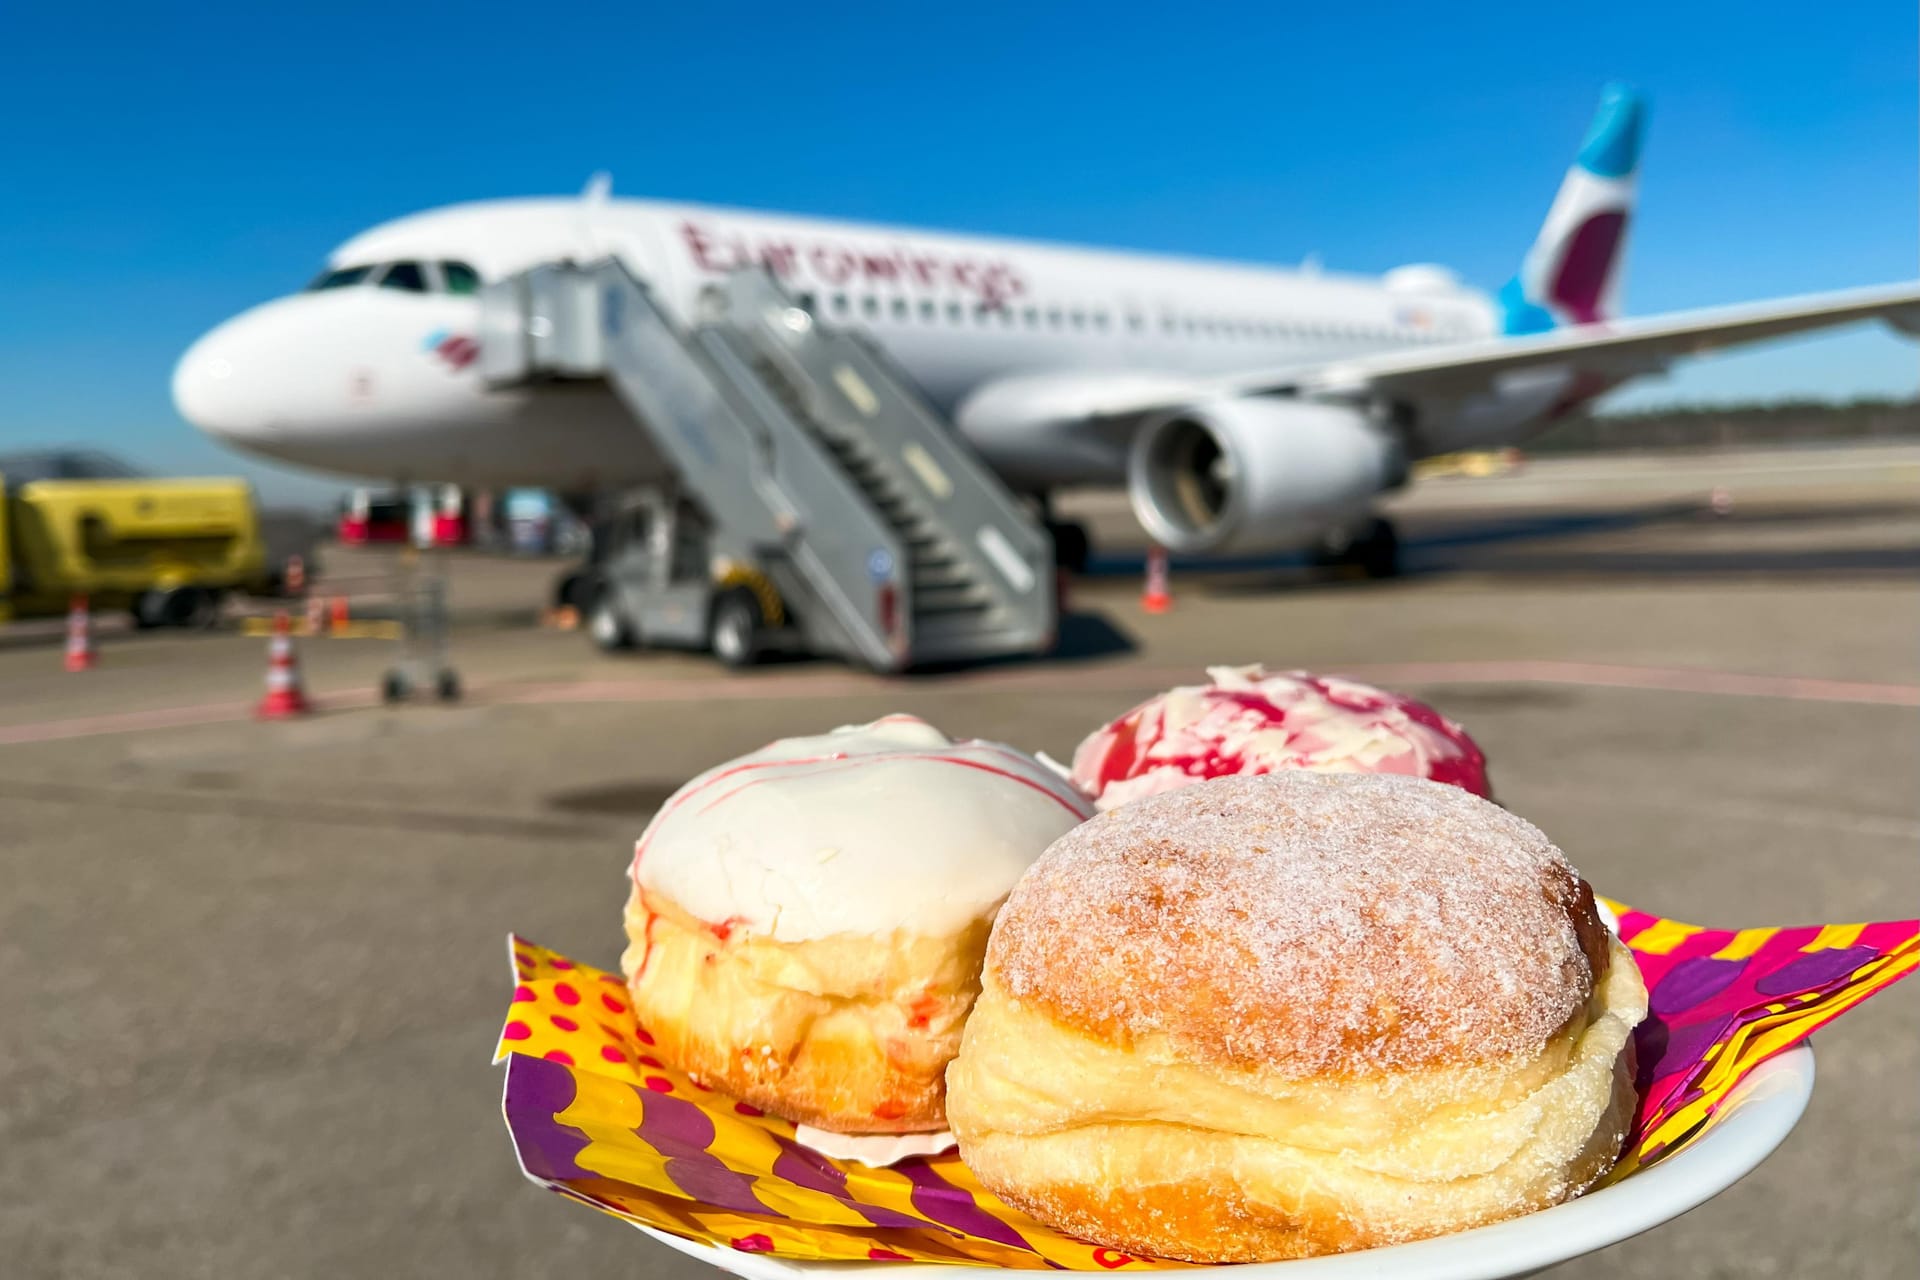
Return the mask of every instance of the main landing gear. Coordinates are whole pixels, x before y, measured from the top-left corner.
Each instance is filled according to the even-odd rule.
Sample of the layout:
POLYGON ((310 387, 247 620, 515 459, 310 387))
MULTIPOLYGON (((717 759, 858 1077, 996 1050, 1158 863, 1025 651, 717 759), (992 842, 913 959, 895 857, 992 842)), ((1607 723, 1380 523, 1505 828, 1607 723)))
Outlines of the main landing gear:
POLYGON ((1046 529, 1053 541, 1056 567, 1076 575, 1085 573, 1091 558, 1091 544, 1089 532, 1082 523, 1071 521, 1050 521, 1046 522, 1046 529))
POLYGON ((1359 572, 1360 576, 1373 580, 1397 577, 1402 571, 1399 540, 1394 524, 1388 518, 1376 516, 1353 528, 1336 531, 1328 536, 1314 555, 1314 562, 1318 567, 1359 572))

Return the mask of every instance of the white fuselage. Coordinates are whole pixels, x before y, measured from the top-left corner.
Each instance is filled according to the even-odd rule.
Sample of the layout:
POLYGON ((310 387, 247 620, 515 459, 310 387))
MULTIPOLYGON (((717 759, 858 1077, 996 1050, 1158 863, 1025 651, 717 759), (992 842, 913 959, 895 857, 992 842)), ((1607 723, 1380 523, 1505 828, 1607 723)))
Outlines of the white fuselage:
POLYGON ((619 257, 683 317, 704 285, 733 269, 762 263, 831 324, 865 327, 1010 480, 1026 488, 1120 482, 1125 441, 1065 447, 1041 430, 1010 432, 968 409, 977 392, 1032 384, 1031 397, 1044 402, 1049 384, 1097 379, 1118 386, 1318 362, 1388 349, 1482 340, 1496 330, 1494 305, 1436 268, 1412 267, 1373 278, 1094 250, 641 200, 577 198, 491 201, 440 209, 391 222, 354 238, 330 255, 330 269, 375 268, 360 283, 291 295, 256 308, 211 331, 184 356, 175 377, 176 403, 196 426, 247 450, 297 464, 358 476, 493 486, 530 485, 582 493, 644 481, 659 465, 612 394, 591 385, 498 390, 483 385, 471 356, 480 305, 447 264, 465 264, 487 281, 553 260, 619 257))

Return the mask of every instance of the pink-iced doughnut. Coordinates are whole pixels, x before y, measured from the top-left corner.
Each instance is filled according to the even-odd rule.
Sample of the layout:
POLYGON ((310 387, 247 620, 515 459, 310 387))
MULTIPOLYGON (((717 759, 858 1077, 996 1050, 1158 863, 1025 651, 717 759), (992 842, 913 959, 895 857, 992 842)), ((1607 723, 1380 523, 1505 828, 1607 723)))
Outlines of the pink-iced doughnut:
POLYGON ((1422 702, 1349 679, 1301 672, 1269 673, 1257 666, 1209 668, 1207 685, 1178 687, 1151 698, 1087 737, 1073 754, 1072 779, 1103 810, 1212 778, 1299 768, 1318 771, 1404 774, 1456 785, 1483 798, 1491 795, 1483 753, 1463 729, 1422 702))

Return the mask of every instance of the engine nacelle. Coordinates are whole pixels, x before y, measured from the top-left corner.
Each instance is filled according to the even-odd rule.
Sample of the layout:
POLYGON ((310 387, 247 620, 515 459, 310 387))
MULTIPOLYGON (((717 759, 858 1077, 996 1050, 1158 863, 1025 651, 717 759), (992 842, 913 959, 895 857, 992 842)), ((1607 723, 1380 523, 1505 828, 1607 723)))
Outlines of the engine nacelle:
POLYGON ((1148 422, 1135 438, 1129 461, 1129 492, 1135 515, 1148 533, 1169 550, 1185 553, 1270 550, 1303 546, 1361 515, 1374 496, 1405 481, 1406 461, 1400 443, 1358 411, 1347 407, 1290 400, 1240 398, 1198 404, 1148 422))

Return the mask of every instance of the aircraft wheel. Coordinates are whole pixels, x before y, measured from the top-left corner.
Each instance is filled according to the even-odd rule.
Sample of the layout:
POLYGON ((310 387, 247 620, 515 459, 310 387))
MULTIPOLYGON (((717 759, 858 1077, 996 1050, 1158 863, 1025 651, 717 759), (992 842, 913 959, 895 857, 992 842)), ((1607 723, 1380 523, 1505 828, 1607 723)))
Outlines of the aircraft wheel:
POLYGON ((1383 517, 1376 517, 1370 523, 1365 533, 1352 547, 1353 561, 1368 579, 1382 580, 1397 577, 1401 573, 1400 552, 1397 530, 1391 521, 1383 517))
POLYGON ((1367 579, 1378 580, 1396 577, 1401 573, 1399 543, 1394 523, 1383 517, 1374 517, 1354 530, 1340 530, 1330 535, 1313 556, 1314 562, 1319 567, 1337 570, 1354 570, 1367 579))
POLYGON ((1076 575, 1085 573, 1090 560, 1091 544, 1089 532, 1081 522, 1048 522, 1047 529, 1053 541, 1055 562, 1057 567, 1076 575))

